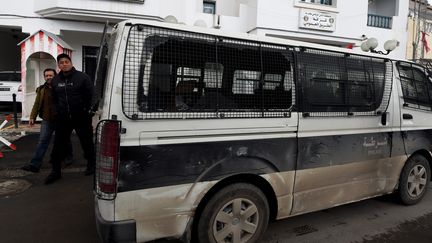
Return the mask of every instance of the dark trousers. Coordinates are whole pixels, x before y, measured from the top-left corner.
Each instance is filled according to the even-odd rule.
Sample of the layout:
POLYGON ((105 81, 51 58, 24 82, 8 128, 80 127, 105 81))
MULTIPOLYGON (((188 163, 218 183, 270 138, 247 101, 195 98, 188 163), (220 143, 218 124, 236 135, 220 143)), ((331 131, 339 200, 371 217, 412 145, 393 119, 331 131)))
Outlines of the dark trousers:
POLYGON ((54 146, 51 155, 51 161, 52 165, 53 173, 57 174, 61 174, 61 162, 66 158, 67 154, 67 145, 73 129, 75 131, 80 141, 81 146, 83 150, 85 159, 87 160, 87 169, 93 169, 95 165, 95 158, 93 138, 92 119, 90 115, 84 114, 80 116, 76 115, 71 117, 61 116, 56 116, 55 135, 54 146))

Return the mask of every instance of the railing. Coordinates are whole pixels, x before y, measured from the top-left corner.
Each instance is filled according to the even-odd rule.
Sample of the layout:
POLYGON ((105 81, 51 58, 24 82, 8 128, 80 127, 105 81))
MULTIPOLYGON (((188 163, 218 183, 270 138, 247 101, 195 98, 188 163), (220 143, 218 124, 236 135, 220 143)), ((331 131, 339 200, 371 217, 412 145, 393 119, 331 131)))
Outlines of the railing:
POLYGON ((369 26, 381 28, 391 29, 392 27, 392 17, 382 16, 370 14, 368 14, 368 20, 367 25, 369 26))

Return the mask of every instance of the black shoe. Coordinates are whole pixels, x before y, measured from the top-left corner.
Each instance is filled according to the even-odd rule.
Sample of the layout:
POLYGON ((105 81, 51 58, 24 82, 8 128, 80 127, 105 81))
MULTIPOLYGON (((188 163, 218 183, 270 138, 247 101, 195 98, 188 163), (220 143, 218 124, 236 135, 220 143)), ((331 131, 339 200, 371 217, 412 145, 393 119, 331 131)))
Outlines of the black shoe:
POLYGON ((95 169, 93 168, 87 168, 84 173, 85 176, 93 175, 95 173, 95 169))
POLYGON ((66 158, 64 162, 64 166, 65 168, 70 166, 75 162, 73 158, 66 158))
POLYGON ((30 164, 28 165, 26 165, 21 168, 22 170, 31 172, 36 173, 40 172, 39 171, 39 168, 36 167, 30 164))
POLYGON ((51 184, 58 180, 62 178, 61 174, 53 173, 53 172, 51 173, 46 177, 45 182, 46 185, 51 184))

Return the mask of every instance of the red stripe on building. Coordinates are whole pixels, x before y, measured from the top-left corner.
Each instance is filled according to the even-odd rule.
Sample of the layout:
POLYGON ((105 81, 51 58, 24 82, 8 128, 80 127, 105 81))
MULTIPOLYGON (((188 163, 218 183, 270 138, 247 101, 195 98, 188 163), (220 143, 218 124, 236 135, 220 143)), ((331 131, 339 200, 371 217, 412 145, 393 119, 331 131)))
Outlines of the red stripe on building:
POLYGON ((53 39, 49 36, 47 36, 48 42, 48 51, 51 55, 53 51, 53 39))
POLYGON ((44 33, 41 31, 40 30, 38 34, 39 36, 39 51, 44 51, 44 33))
MULTIPOLYGON (((21 45, 21 85, 25 81, 26 75, 26 42, 23 42, 21 45)), ((23 90, 23 93, 25 93, 25 85, 22 85, 23 90)))
POLYGON ((63 54, 63 47, 58 44, 57 45, 57 55, 61 54, 62 52, 63 54))
POLYGON ((35 36, 34 35, 30 37, 30 43, 29 41, 30 45, 30 53, 34 53, 34 44, 35 36))

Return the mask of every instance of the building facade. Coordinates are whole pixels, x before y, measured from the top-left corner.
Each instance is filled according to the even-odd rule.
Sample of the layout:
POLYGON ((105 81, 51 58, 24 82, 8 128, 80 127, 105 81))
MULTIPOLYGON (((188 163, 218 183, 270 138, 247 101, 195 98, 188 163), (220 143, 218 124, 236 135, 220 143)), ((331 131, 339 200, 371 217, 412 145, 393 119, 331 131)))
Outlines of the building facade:
POLYGON ((406 54, 406 58, 418 62, 432 61, 432 6, 430 6, 426 0, 411 0, 409 6, 408 23, 407 50, 406 54))
POLYGON ((2 4, 0 12, 0 51, 4 54, 0 60, 0 70, 22 70, 24 95, 22 120, 27 120, 35 95, 35 87, 42 83, 42 68, 55 65, 55 56, 61 49, 49 50, 50 41, 72 52, 73 66, 93 76, 95 67, 97 51, 104 25, 108 21, 111 26, 120 21, 132 18, 176 22, 180 24, 200 26, 204 28, 216 28, 230 32, 240 32, 258 35, 299 40, 335 46, 358 48, 364 39, 373 37, 379 40, 378 50, 382 50, 385 40, 396 39, 401 44, 389 56, 397 58, 405 58, 407 45, 408 0, 241 0, 90 0, 23 0, 19 1, 8 1, 2 4), (25 55, 23 55, 23 45, 19 42, 28 43, 40 48, 24 47, 25 55), (40 43, 44 37, 47 43, 40 43))

